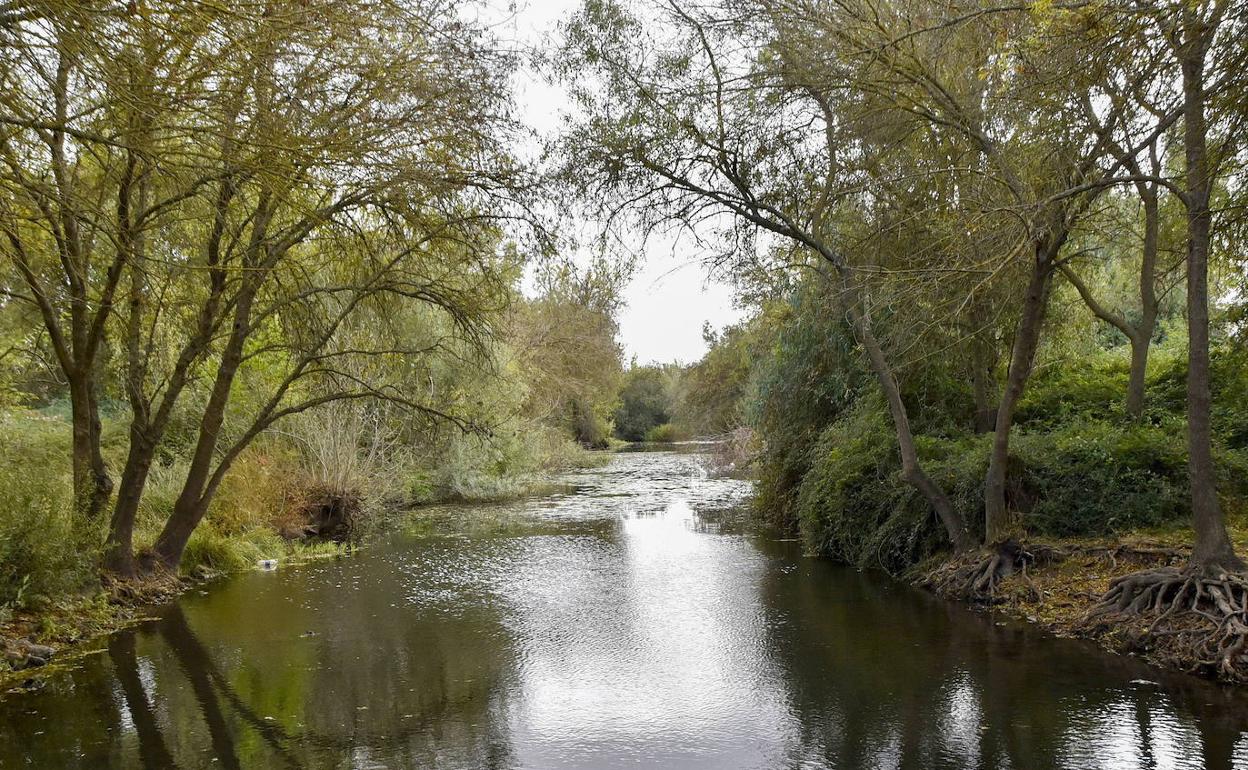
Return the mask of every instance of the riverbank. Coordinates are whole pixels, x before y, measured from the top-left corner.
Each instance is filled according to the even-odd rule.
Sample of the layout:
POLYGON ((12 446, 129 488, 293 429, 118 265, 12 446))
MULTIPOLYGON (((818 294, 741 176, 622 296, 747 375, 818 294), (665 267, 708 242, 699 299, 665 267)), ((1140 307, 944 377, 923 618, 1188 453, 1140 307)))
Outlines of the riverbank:
MULTIPOLYGON (((1111 653, 1140 657, 1155 666, 1233 684, 1248 683, 1248 662, 1238 656, 1229 671, 1189 642, 1196 630, 1180 611, 1158 620, 1159 612, 1128 616, 1097 617, 1094 611, 1115 582, 1136 572, 1184 567, 1191 553, 1191 533, 1183 527, 1126 532, 1113 537, 1054 539, 1018 543, 1027 565, 1001 576, 989 592, 966 591, 963 583, 949 578, 984 563, 983 553, 955 559, 946 554, 923 563, 904 574, 909 582, 950 600, 966 602, 980 609, 1032 623, 1060 637, 1088 639, 1111 653)), ((1238 553, 1248 552, 1248 528, 1241 522, 1229 530, 1238 553)))
MULTIPOLYGON (((400 527, 419 526, 419 518, 413 513, 448 504, 497 503, 550 494, 563 488, 546 474, 530 474, 488 483, 483 482, 426 496, 419 504, 371 520, 361 543, 283 539, 273 526, 259 526, 225 535, 205 529, 197 538, 180 573, 133 581, 97 583, 51 597, 42 595, 17 607, 0 607, 0 693, 39 687, 47 676, 93 650, 93 642, 149 618, 155 609, 222 577, 262 568, 258 561, 259 555, 281 567, 346 555, 400 527), (257 550, 257 542, 266 544, 268 548, 257 550)), ((577 455, 574 467, 589 468, 606 464, 608 455, 587 452, 577 455)))
MULTIPOLYGON (((0 617, 0 693, 38 688, 44 679, 66 665, 93 651, 93 642, 150 618, 155 609, 178 598, 187 591, 197 589, 228 575, 246 571, 240 568, 225 570, 214 569, 201 563, 178 575, 160 575, 132 581, 107 581, 92 589, 44 601, 36 606, 17 610, 8 609, 0 617)), ((352 544, 310 543, 289 543, 281 554, 274 554, 274 565, 289 566, 348 554, 356 548, 352 544)), ((261 564, 247 569, 264 569, 261 564)))
MULTIPOLYGON (((982 561, 982 554, 957 560, 943 553, 903 574, 903 580, 949 599, 1031 623, 1059 637, 1091 639, 1109 652, 1140 657, 1159 667, 1237 683, 1248 681, 1248 670, 1231 677, 1183 646, 1159 644, 1148 617, 1132 623, 1092 623, 1087 617, 1114 580, 1134 572, 1183 565, 1190 553, 1190 535, 1182 525, 1169 528, 1131 531, 1114 537, 1053 539, 1021 543, 1028 567, 1002 576, 989 595, 949 591, 937 578, 964 565, 982 561)), ((150 617, 154 609, 214 580, 246 569, 216 569, 198 562, 179 576, 111 585, 45 602, 38 607, 0 615, 0 692, 36 688, 46 676, 96 647, 89 643, 150 617), (42 657, 46 647, 54 651, 51 660, 42 657)), ((350 553, 357 546, 293 541, 275 556, 282 567, 350 553)), ((426 504, 397 516, 373 532, 374 539, 401 526, 415 534, 443 532, 445 524, 410 514, 433 508, 426 504)), ((507 500, 547 494, 559 486, 546 479, 539 484, 528 485, 507 500)), ((503 531, 503 524, 488 515, 468 527, 483 532, 503 531)), ((1248 553, 1248 527, 1238 526, 1230 529, 1237 549, 1248 553)))

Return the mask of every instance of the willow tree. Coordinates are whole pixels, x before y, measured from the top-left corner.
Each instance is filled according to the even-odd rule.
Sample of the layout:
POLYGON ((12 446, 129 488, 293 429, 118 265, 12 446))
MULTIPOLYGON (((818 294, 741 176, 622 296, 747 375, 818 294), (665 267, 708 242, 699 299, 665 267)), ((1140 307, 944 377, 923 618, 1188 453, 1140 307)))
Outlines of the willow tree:
POLYGON ((649 7, 663 22, 649 25, 615 2, 589 3, 569 28, 561 68, 571 84, 584 118, 565 141, 568 173, 588 199, 601 202, 604 219, 633 215, 643 231, 671 225, 693 229, 698 236, 722 227, 726 232, 724 257, 781 271, 794 268, 816 271, 837 288, 845 312, 889 406, 904 478, 933 507, 956 549, 970 548, 974 542, 965 520, 920 464, 909 415, 886 344, 875 331, 872 291, 860 266, 870 261, 848 249, 837 220, 865 198, 860 176, 843 173, 853 149, 853 129, 842 124, 832 107, 832 93, 794 80, 780 48, 756 59, 775 31, 748 15, 743 17, 673 1, 649 7))
POLYGON ((404 304, 425 307, 450 319, 447 327, 470 342, 481 337, 486 316, 500 312, 515 265, 498 249, 505 220, 525 214, 519 204, 522 170, 508 158, 505 80, 511 61, 494 50, 485 31, 461 20, 455 2, 255 2, 223 7, 194 3, 46 3, 4 21, 0 69, 5 86, 0 119, 0 220, 5 256, 19 280, 6 294, 37 309, 71 397, 75 496, 86 513, 98 514, 109 506, 113 483, 100 451, 99 389, 104 351, 117 353, 129 408, 129 447, 112 508, 105 558, 110 571, 134 575, 133 532, 137 510, 156 454, 175 415, 194 415, 193 445, 185 484, 146 564, 173 569, 232 463, 251 441, 284 416, 342 399, 387 399, 429 419, 455 420, 392 380, 360 377, 362 359, 417 359, 446 349, 392 336, 343 336, 362 312, 382 316, 404 304))
POLYGON ((37 309, 55 359, 54 371, 64 378, 71 406, 73 489, 77 509, 93 518, 106 508, 113 485, 100 449, 99 373, 109 319, 126 264, 125 254, 117 247, 113 211, 119 190, 136 185, 136 156, 125 147, 124 129, 108 105, 122 87, 108 70, 108 60, 121 52, 109 41, 117 22, 90 4, 51 3, 28 14, 16 14, 0 31, 0 230, 4 254, 18 279, 4 291, 8 297, 37 309))
POLYGON ((191 91, 174 107, 185 130, 182 144, 163 158, 174 175, 210 169, 210 179, 170 209, 144 223, 133 240, 141 269, 133 271, 123 339, 127 355, 125 384, 132 411, 131 441, 112 517, 107 556, 110 569, 123 576, 134 573, 133 534, 136 511, 157 450, 177 410, 192 409, 195 423, 186 480, 144 566, 173 570, 233 462, 252 441, 280 419, 335 400, 385 399, 433 421, 456 418, 422 401, 420 384, 363 376, 365 360, 419 358, 442 349, 387 335, 346 335, 362 312, 380 317, 409 303, 449 316, 452 327, 468 338, 481 335, 484 316, 500 310, 511 269, 498 251, 500 222, 513 212, 519 172, 504 151, 507 59, 490 51, 482 32, 458 20, 453 3, 312 2, 236 8, 215 13, 204 39, 227 42, 214 59, 213 89, 191 91))
POLYGON ((517 304, 510 318, 508 337, 516 365, 527 374, 524 414, 545 424, 565 428, 584 446, 603 447, 608 442, 610 413, 620 389, 622 350, 617 340, 618 326, 616 319, 621 302, 621 290, 631 272, 631 265, 597 260, 584 270, 566 262, 544 265, 535 276, 539 296, 517 304))

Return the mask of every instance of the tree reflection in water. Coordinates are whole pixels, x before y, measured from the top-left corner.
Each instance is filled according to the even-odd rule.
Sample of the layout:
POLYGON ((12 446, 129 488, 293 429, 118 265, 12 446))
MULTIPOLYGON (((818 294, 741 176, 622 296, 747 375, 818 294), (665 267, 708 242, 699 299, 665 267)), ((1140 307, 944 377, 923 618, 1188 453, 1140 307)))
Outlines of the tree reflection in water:
POLYGON ((803 558, 794 546, 734 532, 727 512, 749 488, 706 477, 689 458, 641 453, 616 457, 611 466, 569 480, 572 493, 490 509, 489 517, 521 516, 515 531, 401 537, 349 558, 268 573, 240 575, 164 609, 156 620, 111 638, 72 670, 51 677, 43 691, 0 698, 0 767, 114 768, 558 768, 930 768, 1247 769, 1248 693, 1157 670, 943 602, 888 579, 803 558))

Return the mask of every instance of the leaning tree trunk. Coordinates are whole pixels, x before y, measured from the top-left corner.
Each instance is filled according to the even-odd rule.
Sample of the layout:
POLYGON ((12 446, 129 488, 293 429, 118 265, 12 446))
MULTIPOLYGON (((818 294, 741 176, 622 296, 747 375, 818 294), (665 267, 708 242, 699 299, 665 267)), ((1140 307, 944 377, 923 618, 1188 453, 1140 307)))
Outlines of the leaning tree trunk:
POLYGON ((985 479, 985 539, 992 544, 1008 538, 1012 525, 1005 496, 1010 434, 1015 411, 1029 377, 1038 346, 1051 284, 1053 257, 1060 246, 1060 241, 1047 239, 1038 245, 1015 336, 1004 390, 997 410, 992 447, 985 479))
POLYGON ((1206 35, 1201 22, 1191 21, 1186 39, 1179 48, 1184 100, 1184 138, 1188 242, 1187 261, 1188 370, 1187 379, 1187 405, 1190 479, 1195 540, 1191 564, 1194 570, 1206 573, 1243 568, 1244 564, 1236 555, 1227 533, 1222 510, 1217 497, 1212 449, 1208 292, 1208 259, 1212 218, 1209 206, 1212 181, 1208 166, 1205 114, 1204 69, 1206 35))
POLYGON ((155 558, 163 568, 176 572, 190 537, 206 513, 212 493, 213 466, 232 386, 243 359, 243 349, 250 330, 250 313, 259 285, 257 278, 255 283, 241 292, 236 306, 231 334, 222 353, 211 392, 200 423, 196 445, 192 455, 186 479, 172 511, 153 548, 155 558))
POLYGON ((946 494, 926 473, 919 462, 908 418, 908 413, 901 396, 899 387, 865 313, 855 305, 851 305, 850 315, 856 331, 868 355, 869 361, 885 395, 893 422, 902 466, 902 478, 923 495, 940 519, 955 550, 962 551, 974 548, 976 544, 961 514, 956 510, 946 494))
POLYGON ((121 578, 133 578, 136 573, 133 546, 134 528, 143 491, 154 460, 156 445, 146 431, 133 424, 130 431, 130 448, 118 487, 117 499, 114 505, 102 563, 106 572, 121 578))

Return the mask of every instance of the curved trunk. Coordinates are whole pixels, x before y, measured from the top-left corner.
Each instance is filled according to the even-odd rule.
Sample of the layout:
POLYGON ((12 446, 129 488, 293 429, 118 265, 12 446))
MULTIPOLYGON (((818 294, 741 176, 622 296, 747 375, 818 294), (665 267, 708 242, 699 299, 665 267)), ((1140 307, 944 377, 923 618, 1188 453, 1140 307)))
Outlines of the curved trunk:
POLYGON ((1004 390, 997 412, 989 464, 985 479, 985 537, 987 542, 996 542, 1006 539, 1012 527, 1012 523, 1006 502, 1005 493, 1010 434, 1015 410, 1031 371, 1041 332, 1051 283, 1053 258, 1060 246, 1060 241, 1038 245, 1014 341, 1004 390))
POLYGON ((944 492, 926 473, 919 462, 908 418, 908 413, 901 396, 899 387, 884 354, 865 314, 853 305, 850 312, 853 323, 886 398, 893 423, 902 466, 902 478, 921 493, 938 515, 955 550, 962 551, 975 547, 976 543, 968 529, 965 521, 944 492))

